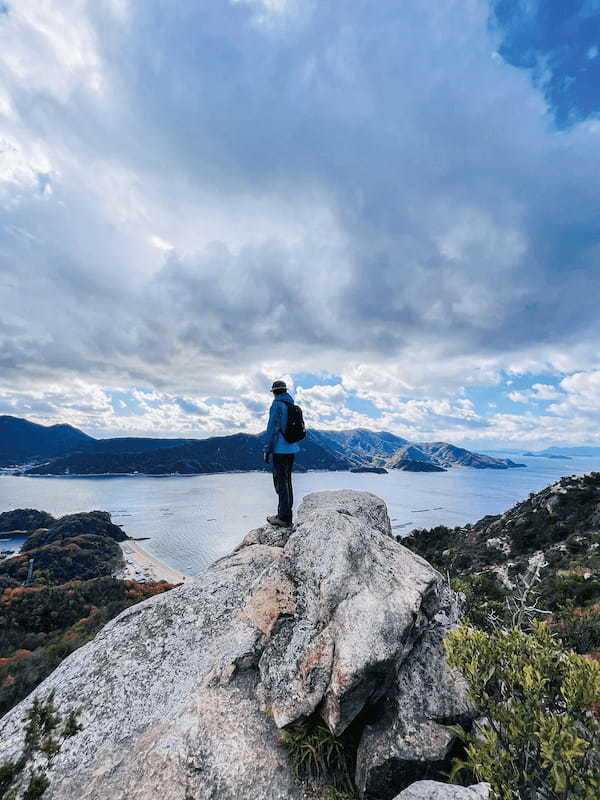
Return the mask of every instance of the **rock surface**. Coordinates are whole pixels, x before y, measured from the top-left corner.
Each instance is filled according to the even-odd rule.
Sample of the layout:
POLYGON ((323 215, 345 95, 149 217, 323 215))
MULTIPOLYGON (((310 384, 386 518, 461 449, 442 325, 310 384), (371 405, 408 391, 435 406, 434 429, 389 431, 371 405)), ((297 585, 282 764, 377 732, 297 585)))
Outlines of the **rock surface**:
POLYGON ((377 716, 376 721, 366 725, 361 738, 357 759, 356 783, 361 795, 367 797, 390 797, 396 787, 399 773, 406 779, 414 779, 423 774, 423 763, 443 770, 456 738, 446 726, 457 723, 468 725, 478 714, 468 697, 466 684, 461 675, 447 666, 443 642, 444 635, 458 620, 459 614, 454 593, 444 588, 438 599, 438 612, 432 626, 424 632, 418 643, 399 667, 394 683, 387 695, 385 706, 377 716))
POLYGON ((482 783, 468 787, 455 786, 427 780, 418 782, 413 784, 398 795, 394 800, 486 800, 489 798, 490 786, 486 783, 482 783))
MULTIPOLYGON (((389 799, 416 777, 415 763, 438 762, 451 743, 442 723, 456 722, 469 714, 461 683, 446 667, 440 640, 457 618, 456 600, 437 571, 393 539, 384 502, 366 492, 341 491, 316 493, 305 497, 294 528, 282 532, 267 526, 251 532, 238 550, 216 562, 195 581, 136 605, 111 621, 94 640, 71 655, 34 692, 42 700, 54 689, 56 704, 63 714, 78 707, 83 730, 65 742, 48 770, 47 800, 63 800, 76 796, 84 800, 140 800, 158 794, 162 800, 217 800, 295 800, 305 797, 305 787, 293 778, 290 760, 280 741, 280 729, 318 714, 336 735, 355 723, 362 734, 357 772, 364 797, 389 799)), ((32 700, 30 696, 0 721, 0 763, 19 757, 23 744, 23 715, 32 700)))

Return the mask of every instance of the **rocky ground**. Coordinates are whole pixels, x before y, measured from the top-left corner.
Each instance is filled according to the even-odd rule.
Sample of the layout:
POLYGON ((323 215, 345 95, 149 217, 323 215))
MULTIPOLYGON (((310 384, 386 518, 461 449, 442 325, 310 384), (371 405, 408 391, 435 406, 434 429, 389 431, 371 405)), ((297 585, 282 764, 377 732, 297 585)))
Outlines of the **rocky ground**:
POLYGON ((600 602, 600 473, 596 472, 587 475, 566 477, 527 498, 501 515, 485 517, 473 525, 451 529, 441 526, 428 530, 416 530, 402 540, 403 544, 426 558, 437 568, 461 583, 459 589, 476 592, 478 622, 483 622, 487 611, 500 612, 507 594, 519 589, 525 576, 530 580, 535 574, 535 594, 539 597, 540 607, 554 613, 567 603, 582 609, 591 609, 600 602))
MULTIPOLYGON (((457 744, 449 724, 468 721, 475 715, 461 677, 447 667, 442 640, 459 619, 458 598, 438 571, 394 539, 384 502, 367 492, 318 492, 305 498, 293 529, 262 528, 251 532, 236 551, 213 564, 199 579, 136 605, 112 620, 92 641, 72 654, 37 688, 35 695, 42 700, 50 695, 63 719, 76 710, 81 728, 72 733, 52 757, 36 756, 49 781, 44 798, 60 800, 77 796, 91 800, 134 800, 157 795, 166 800, 218 798, 222 800, 298 800, 325 794, 325 785, 336 777, 295 770, 289 734, 304 737, 309 730, 335 742, 360 798, 390 800, 403 790, 404 799, 473 800, 487 796, 486 787, 451 787, 420 779, 441 777, 457 744)), ((0 764, 17 759, 25 747, 25 712, 33 700, 28 697, 0 721, 0 764)), ((22 792, 27 776, 23 773, 14 785, 22 792)))

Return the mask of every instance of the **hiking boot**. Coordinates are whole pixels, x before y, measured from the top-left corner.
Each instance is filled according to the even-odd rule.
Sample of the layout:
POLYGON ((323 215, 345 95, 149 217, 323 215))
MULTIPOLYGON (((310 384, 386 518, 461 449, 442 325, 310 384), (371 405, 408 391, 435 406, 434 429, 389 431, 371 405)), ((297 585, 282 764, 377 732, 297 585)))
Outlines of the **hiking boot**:
POLYGON ((291 527, 292 524, 291 521, 287 522, 281 519, 277 516, 268 516, 267 521, 272 525, 278 527, 291 527))

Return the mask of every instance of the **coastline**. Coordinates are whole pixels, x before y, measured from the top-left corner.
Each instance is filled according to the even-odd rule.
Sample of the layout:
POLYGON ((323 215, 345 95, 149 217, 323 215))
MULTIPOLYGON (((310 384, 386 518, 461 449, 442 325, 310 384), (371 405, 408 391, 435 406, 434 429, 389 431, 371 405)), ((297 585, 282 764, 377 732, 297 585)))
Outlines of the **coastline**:
POLYGON ((182 583, 191 578, 169 566, 159 559, 149 553, 141 547, 138 541, 131 539, 119 542, 125 563, 125 568, 118 573, 117 577, 124 579, 135 580, 139 582, 158 581, 164 580, 170 583, 182 583))
MULTIPOLYGON (((157 479, 174 478, 206 477, 228 475, 242 475, 252 473, 264 473, 271 474, 271 470, 266 468, 259 468, 251 470, 227 470, 220 472, 181 473, 143 473, 139 472, 107 473, 32 474, 28 474, 19 472, 3 473, 12 477, 23 477, 35 479, 102 479, 119 478, 142 479, 153 478, 157 479)), ((306 469, 294 469, 294 475, 323 472, 332 473, 373 474, 388 474, 393 471, 404 472, 415 474, 436 474, 447 473, 453 470, 506 471, 518 468, 528 468, 527 464, 518 464, 501 466, 471 467, 461 464, 457 464, 433 470, 395 470, 394 468, 386 469, 385 473, 370 468, 365 470, 352 468, 323 469, 318 467, 306 469)))
MULTIPOLYGON (((271 473, 271 469, 262 466, 255 469, 237 470, 226 470, 218 472, 178 473, 179 472, 162 473, 122 472, 52 474, 48 473, 30 474, 19 472, 3 473, 15 477, 60 479, 83 478, 120 478, 124 477, 131 478, 183 478, 227 475, 231 474, 240 475, 252 473, 271 473)), ((303 474, 317 472, 350 472, 350 468, 328 469, 317 467, 307 469, 299 468, 294 470, 296 474, 303 474)))

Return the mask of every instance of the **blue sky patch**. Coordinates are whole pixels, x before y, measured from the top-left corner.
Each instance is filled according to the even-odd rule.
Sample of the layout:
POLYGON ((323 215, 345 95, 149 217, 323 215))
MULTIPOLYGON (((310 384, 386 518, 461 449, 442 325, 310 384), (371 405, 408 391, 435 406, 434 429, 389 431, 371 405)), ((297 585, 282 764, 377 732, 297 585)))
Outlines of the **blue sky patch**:
POLYGON ((353 411, 364 414, 374 419, 380 418, 382 415, 381 411, 368 399, 352 394, 347 397, 346 404, 347 408, 353 411))
POLYGON ((122 391, 107 391, 112 406, 114 410, 115 416, 120 417, 134 416, 144 413, 144 409, 137 399, 132 395, 131 391, 124 392, 122 391))
POLYGON ((188 414, 193 415, 205 416, 209 413, 205 408, 200 407, 195 403, 186 399, 181 397, 176 397, 175 401, 181 410, 188 414))
POLYGON ((292 375, 292 377, 296 388, 301 387, 305 389, 309 389, 315 386, 324 385, 330 386, 337 385, 342 383, 342 379, 338 376, 325 373, 299 372, 292 375))
POLYGON ((553 398, 545 398, 531 388, 536 385, 549 386, 560 393, 560 382, 563 377, 548 373, 517 375, 505 373, 501 384, 492 386, 470 386, 465 389, 465 396, 474 403, 475 412, 483 416, 492 416, 505 413, 510 414, 523 413, 523 407, 533 402, 544 409, 549 404, 557 400, 553 398), (524 396, 522 401, 510 399, 509 395, 515 393, 524 396))
POLYGON ((600 15, 600 0, 535 0, 528 2, 521 0, 492 0, 493 12, 503 37, 498 52, 509 64, 530 70, 534 82, 544 93, 558 126, 563 128, 596 115, 600 110, 600 15))

